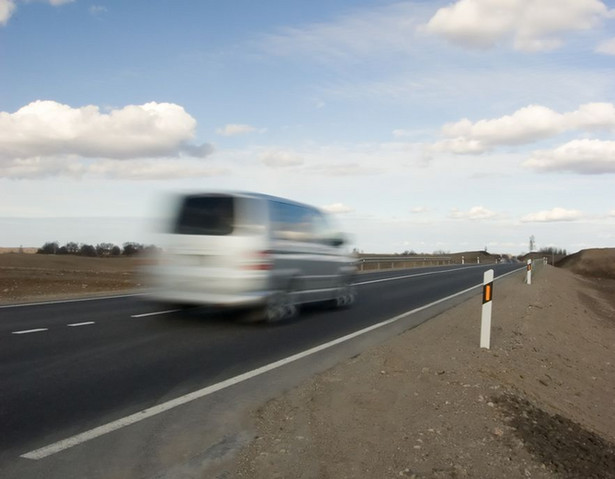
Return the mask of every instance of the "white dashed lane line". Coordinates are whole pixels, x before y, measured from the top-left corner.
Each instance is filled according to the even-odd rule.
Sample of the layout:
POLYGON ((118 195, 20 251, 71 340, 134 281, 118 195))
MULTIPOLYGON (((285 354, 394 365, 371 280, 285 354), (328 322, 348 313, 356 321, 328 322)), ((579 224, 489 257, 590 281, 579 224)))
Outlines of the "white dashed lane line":
POLYGON ((68 327, 75 327, 86 326, 95 324, 95 322, 93 321, 87 321, 89 322, 84 322, 67 324, 68 327))
MULTIPOLYGON (((11 332, 11 334, 18 335, 28 334, 33 333, 44 332, 49 330, 49 328, 34 328, 34 329, 14 331, 11 332)), ((77 327, 93 325, 96 323, 93 321, 86 321, 88 322, 70 323, 65 325, 68 327, 77 327)))
POLYGON ((129 317, 134 318, 139 318, 152 316, 159 315, 167 314, 182 311, 179 309, 175 309, 171 310, 161 311, 146 313, 132 315, 129 317))
POLYGON ((25 330, 17 331, 13 331, 12 334, 20 335, 47 331, 49 329, 47 328, 38 328, 36 329, 25 330))

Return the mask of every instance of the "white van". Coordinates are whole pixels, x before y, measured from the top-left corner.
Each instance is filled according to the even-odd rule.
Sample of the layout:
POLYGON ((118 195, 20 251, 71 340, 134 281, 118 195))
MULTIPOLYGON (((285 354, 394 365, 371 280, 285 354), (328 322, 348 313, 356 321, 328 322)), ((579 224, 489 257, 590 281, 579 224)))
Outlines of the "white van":
POLYGON ((346 306, 354 303, 355 291, 352 285, 356 267, 354 258, 346 252, 344 236, 333 228, 329 217, 318 208, 281 198, 253 193, 227 193, 192 194, 180 196, 162 245, 163 252, 159 262, 150 268, 147 275, 153 288, 151 296, 154 300, 179 306, 196 305, 247 308, 257 311, 258 318, 267 321, 277 321, 295 315, 299 304, 320 301, 330 301, 337 306, 346 306))

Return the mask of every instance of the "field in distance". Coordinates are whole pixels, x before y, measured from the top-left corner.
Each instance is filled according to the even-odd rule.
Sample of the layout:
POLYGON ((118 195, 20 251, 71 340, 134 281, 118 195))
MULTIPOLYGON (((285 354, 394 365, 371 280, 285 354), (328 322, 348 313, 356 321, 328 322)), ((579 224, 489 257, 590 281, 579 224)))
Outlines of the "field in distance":
POLYGON ((12 253, 0 254, 0 304, 9 304, 33 301, 50 300, 71 297, 85 297, 108 293, 121 293, 140 287, 139 276, 136 271, 139 259, 132 257, 124 257, 94 258, 69 255, 53 255, 29 254, 12 253))

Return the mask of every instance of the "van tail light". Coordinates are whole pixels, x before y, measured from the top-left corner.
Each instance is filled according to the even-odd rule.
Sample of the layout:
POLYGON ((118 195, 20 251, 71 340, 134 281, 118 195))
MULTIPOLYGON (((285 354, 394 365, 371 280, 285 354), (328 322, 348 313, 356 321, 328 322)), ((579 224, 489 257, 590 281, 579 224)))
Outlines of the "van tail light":
POLYGON ((243 269, 252 270, 264 271, 272 269, 272 262, 271 251, 256 251, 248 254, 243 263, 242 266, 243 269))

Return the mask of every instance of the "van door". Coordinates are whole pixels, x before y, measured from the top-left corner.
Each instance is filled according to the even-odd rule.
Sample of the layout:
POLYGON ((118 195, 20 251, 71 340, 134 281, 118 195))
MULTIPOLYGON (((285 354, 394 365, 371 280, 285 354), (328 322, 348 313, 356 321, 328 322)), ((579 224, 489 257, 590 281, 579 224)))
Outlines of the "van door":
POLYGON ((318 269, 316 274, 319 279, 318 288, 335 288, 339 285, 340 277, 339 273, 341 265, 340 261, 343 257, 340 250, 341 243, 336 243, 333 231, 327 217, 320 210, 314 209, 311 212, 312 234, 312 242, 317 249, 318 257, 315 267, 318 269))
POLYGON ((267 239, 264 226, 266 215, 263 208, 257 208, 264 202, 251 198, 245 198, 228 194, 199 194, 184 196, 167 242, 167 259, 176 277, 174 281, 176 288, 197 292, 234 294, 267 287, 266 281, 270 264, 268 258, 260 257, 267 251, 267 239), (263 273, 257 276, 255 272, 263 273))
POLYGON ((271 219, 275 261, 274 273, 276 278, 280 278, 282 282, 291 278, 293 282, 293 290, 302 292, 304 299, 309 300, 321 299, 328 294, 326 290, 335 287, 338 267, 335 248, 325 241, 327 227, 326 221, 321 212, 314 208, 303 205, 278 201, 271 201, 271 219))

